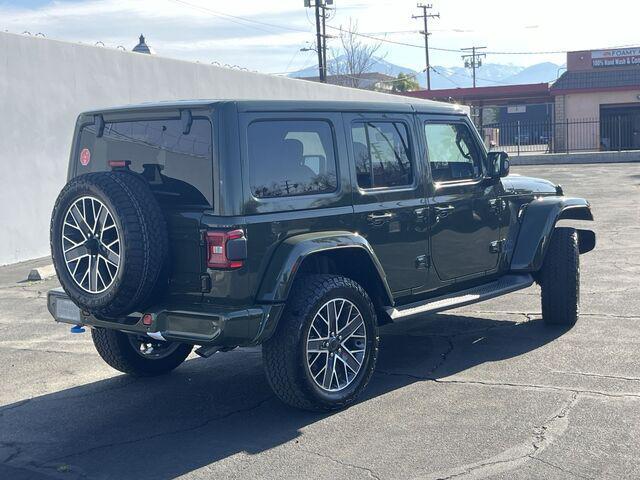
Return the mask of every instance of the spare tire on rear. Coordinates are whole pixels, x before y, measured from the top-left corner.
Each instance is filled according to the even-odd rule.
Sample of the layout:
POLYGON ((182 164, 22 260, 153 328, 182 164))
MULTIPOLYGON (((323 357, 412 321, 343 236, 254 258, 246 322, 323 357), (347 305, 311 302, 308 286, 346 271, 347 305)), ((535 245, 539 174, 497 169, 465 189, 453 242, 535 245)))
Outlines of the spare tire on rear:
POLYGON ((151 301, 154 292, 166 278, 165 264, 168 250, 168 238, 166 222, 159 205, 145 180, 131 172, 123 171, 84 174, 68 182, 59 195, 53 210, 50 231, 50 242, 53 261, 60 283, 69 297, 82 309, 102 318, 118 318, 146 308, 151 301))

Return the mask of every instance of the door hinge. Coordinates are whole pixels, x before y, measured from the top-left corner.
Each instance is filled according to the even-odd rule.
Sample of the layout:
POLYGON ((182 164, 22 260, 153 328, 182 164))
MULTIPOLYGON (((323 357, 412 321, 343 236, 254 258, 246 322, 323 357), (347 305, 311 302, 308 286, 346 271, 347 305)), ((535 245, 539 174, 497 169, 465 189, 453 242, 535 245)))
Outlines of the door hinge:
POLYGON ((416 269, 426 269, 430 268, 431 264, 431 260, 430 256, 426 255, 421 255, 417 257, 416 256, 415 265, 416 269))
POLYGON ((497 214, 499 214, 502 212, 504 205, 503 206, 503 201, 500 199, 490 199, 489 202, 489 206, 490 210, 497 214))
POLYGON ((504 249, 505 240, 496 240, 498 241, 493 241, 491 242, 489 247, 490 253, 499 253, 503 251, 504 249))

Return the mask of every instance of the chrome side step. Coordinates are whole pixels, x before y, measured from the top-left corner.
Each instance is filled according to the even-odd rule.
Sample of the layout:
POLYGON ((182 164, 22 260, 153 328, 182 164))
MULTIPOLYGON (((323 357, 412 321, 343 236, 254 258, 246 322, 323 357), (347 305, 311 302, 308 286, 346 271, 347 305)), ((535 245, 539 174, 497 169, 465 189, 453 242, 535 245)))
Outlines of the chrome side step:
POLYGON ((415 315, 429 313, 434 313, 479 302, 529 287, 534 281, 530 274, 508 274, 492 282, 468 289, 463 291, 428 299, 423 301, 410 304, 397 308, 390 307, 386 310, 391 319, 395 321, 407 318, 415 315))

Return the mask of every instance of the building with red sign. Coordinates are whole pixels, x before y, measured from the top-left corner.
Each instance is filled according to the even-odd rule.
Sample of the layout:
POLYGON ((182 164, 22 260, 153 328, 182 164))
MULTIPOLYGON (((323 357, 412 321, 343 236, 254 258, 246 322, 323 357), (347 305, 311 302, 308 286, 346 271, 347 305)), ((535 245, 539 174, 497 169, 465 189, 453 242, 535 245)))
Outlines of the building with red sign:
POLYGON ((557 152, 640 149, 640 47, 633 48, 567 52, 567 69, 552 84, 548 83, 414 91, 403 94, 414 97, 459 103, 470 106, 472 118, 486 142, 512 152, 557 152))
POLYGON ((616 150, 640 149, 640 47, 619 49, 567 52, 567 70, 553 84, 550 91, 555 100, 555 120, 557 124, 566 123, 568 132, 562 133, 561 127, 556 133, 557 149, 583 149, 616 150), (588 132, 581 131, 581 135, 572 135, 571 129, 580 122, 582 130, 589 128, 588 132))

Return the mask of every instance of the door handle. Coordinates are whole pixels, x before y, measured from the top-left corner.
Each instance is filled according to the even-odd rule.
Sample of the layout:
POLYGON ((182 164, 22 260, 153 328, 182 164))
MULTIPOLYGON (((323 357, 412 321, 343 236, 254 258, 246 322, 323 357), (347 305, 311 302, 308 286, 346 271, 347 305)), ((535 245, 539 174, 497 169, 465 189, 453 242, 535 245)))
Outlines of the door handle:
POLYGON ((428 207, 419 207, 414 210, 414 213, 418 219, 422 219, 422 220, 428 217, 428 207))
POLYGON ((449 213, 453 212, 455 210, 455 206, 449 205, 447 206, 441 207, 437 206, 434 208, 435 212, 437 218, 443 218, 449 215, 449 213))
POLYGON ((393 213, 389 212, 384 212, 386 213, 378 214, 372 213, 367 216, 367 220, 370 224, 377 225, 381 225, 392 218, 393 218, 393 213))

